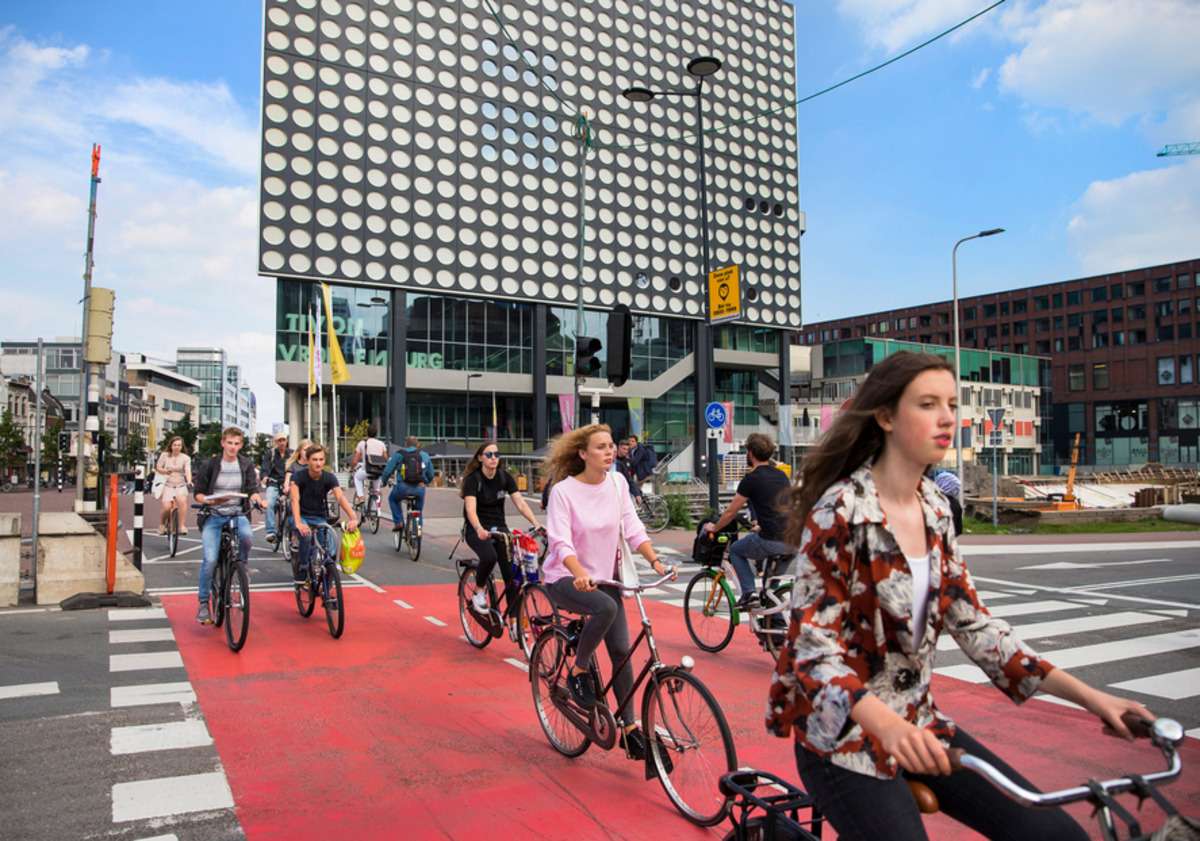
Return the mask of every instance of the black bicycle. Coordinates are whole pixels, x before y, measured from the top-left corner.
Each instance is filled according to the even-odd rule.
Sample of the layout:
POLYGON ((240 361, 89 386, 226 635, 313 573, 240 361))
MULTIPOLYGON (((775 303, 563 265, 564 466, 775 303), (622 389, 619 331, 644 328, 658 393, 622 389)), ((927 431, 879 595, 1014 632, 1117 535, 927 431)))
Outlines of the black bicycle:
POLYGON ((497 608, 500 603, 494 577, 489 579, 482 589, 476 583, 477 559, 456 559, 460 571, 458 590, 458 603, 460 620, 466 641, 475 648, 483 649, 494 639, 502 636, 507 627, 511 640, 520 647, 527 661, 538 639, 544 632, 558 623, 558 613, 544 585, 540 583, 540 572, 547 545, 543 529, 528 533, 513 529, 512 535, 493 528, 491 537, 497 551, 510 560, 513 570, 512 593, 502 614, 497 608), (473 608, 473 596, 481 590, 485 593, 488 607, 482 615, 473 608))
POLYGON ((169 557, 175 557, 178 550, 180 526, 180 512, 177 504, 173 504, 172 508, 168 515, 166 529, 166 535, 169 557))
POLYGON ((415 509, 416 497, 409 495, 400 498, 403 523, 392 524, 395 526, 399 525, 400 529, 393 528, 392 539, 394 550, 399 552, 402 547, 406 547, 411 561, 417 562, 421 554, 423 529, 421 512, 415 509))
POLYGON ((302 617, 307 618, 312 615, 318 598, 320 598, 326 615, 328 630, 334 639, 340 638, 344 632, 345 612, 340 566, 325 544, 325 530, 332 532, 336 540, 336 531, 328 524, 309 525, 313 546, 308 565, 302 578, 298 548, 293 560, 293 584, 297 608, 302 617))
POLYGON ((657 776, 669 799, 688 820, 701 826, 713 826, 726 817, 733 797, 719 788, 719 776, 738 767, 732 733, 718 702, 702 681, 692 672, 693 660, 685 655, 677 667, 661 662, 642 598, 643 591, 655 588, 674 577, 673 571, 651 583, 628 588, 615 581, 596 581, 598 585, 618 588, 635 596, 642 628, 625 658, 612 667, 614 676, 629 663, 643 640, 648 644, 649 655, 626 698, 616 698, 612 680, 604 684, 594 657, 589 667, 595 686, 602 687, 597 705, 589 710, 576 705, 565 683, 584 623, 582 618, 554 626, 540 636, 531 654, 529 672, 534 704, 540 725, 553 748, 567 757, 580 756, 593 743, 606 750, 616 746, 619 728, 612 711, 627 704, 643 684, 647 684, 641 700, 641 722, 648 744, 645 768, 646 779, 657 776), (609 692, 613 692, 613 706, 608 705, 609 692))
POLYGON ((377 534, 380 526, 380 515, 379 511, 381 500, 378 479, 367 478, 367 495, 355 503, 354 509, 361 527, 370 530, 372 534, 377 534))
MULTIPOLYGON (((239 561, 239 540, 236 517, 230 517, 221 530, 218 558, 212 572, 208 605, 214 627, 224 627, 227 644, 232 651, 237 652, 242 649, 248 635, 250 620, 250 601, 249 578, 245 563, 239 561)), ((198 513, 206 517, 212 515, 212 509, 207 506, 201 506, 198 513)))

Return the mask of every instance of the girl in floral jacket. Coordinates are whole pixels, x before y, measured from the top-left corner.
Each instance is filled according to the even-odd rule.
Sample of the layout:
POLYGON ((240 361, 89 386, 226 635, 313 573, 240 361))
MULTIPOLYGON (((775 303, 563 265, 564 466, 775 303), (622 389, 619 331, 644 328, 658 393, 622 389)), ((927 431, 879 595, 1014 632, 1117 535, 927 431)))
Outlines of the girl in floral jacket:
POLYGON ((1095 690, 1040 657, 1014 636, 1009 624, 991 616, 979 600, 956 544, 950 506, 924 470, 942 460, 953 439, 956 393, 953 369, 939 356, 900 352, 877 364, 815 452, 806 459, 800 486, 792 492, 788 542, 799 547, 790 629, 771 684, 767 725, 779 737, 794 732, 799 775, 842 841, 923 841, 927 838, 914 800, 901 774, 926 783, 938 797, 942 812, 990 839, 1084 841, 1089 836, 1063 810, 1031 810, 1009 800, 972 772, 952 773, 946 749, 957 746, 988 761, 1017 781, 1024 779, 935 708, 929 689, 938 635, 945 629, 1003 693, 1019 704, 1040 690, 1078 704, 1099 717, 1110 734, 1133 738, 1120 718, 1126 711, 1153 718, 1141 705, 1095 690))

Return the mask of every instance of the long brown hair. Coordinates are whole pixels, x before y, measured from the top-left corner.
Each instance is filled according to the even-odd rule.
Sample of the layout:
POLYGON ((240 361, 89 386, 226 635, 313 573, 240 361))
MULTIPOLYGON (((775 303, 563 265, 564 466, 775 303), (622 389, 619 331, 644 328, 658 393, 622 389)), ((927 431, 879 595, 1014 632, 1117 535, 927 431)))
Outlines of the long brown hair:
POLYGON ((799 546, 808 514, 819 499, 832 484, 846 478, 864 462, 879 455, 885 444, 885 434, 876 419, 876 411, 885 409, 894 413, 906 388, 918 375, 930 370, 944 370, 953 374, 955 368, 945 359, 934 354, 900 351, 874 366, 847 406, 837 417, 818 445, 803 461, 799 485, 791 491, 787 506, 789 516, 784 540, 794 546, 799 546))
POLYGON ((547 480, 556 482, 569 476, 576 476, 584 471, 585 465, 578 452, 586 449, 592 435, 603 432, 612 435, 611 428, 605 424, 590 424, 563 434, 551 442, 550 450, 543 463, 542 470, 543 475, 547 480))
MULTIPOLYGON (((496 441, 492 440, 487 440, 480 444, 465 468, 460 485, 460 498, 465 498, 465 489, 466 479, 473 473, 482 468, 482 452, 490 446, 498 445, 496 441)), ((497 469, 499 469, 501 459, 497 458, 497 469)))

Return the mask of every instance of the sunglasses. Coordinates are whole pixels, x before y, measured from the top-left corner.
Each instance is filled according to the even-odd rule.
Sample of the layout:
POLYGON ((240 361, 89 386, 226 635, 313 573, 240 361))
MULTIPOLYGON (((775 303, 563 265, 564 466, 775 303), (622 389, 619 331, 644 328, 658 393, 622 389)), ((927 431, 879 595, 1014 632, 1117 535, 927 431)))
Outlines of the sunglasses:
POLYGON ((481 457, 491 459, 498 459, 500 456, 499 452, 495 451, 481 453, 481 457))

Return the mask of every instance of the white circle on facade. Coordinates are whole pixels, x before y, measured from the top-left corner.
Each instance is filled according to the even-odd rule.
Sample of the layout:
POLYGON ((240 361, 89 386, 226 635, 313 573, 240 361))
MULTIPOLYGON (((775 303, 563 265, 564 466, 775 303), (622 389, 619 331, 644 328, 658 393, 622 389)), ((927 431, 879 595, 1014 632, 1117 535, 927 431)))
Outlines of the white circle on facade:
POLYGON ((419 285, 428 286, 432 284, 433 280, 433 274, 431 270, 423 266, 415 268, 413 274, 413 278, 419 285))
POLYGON ((306 255, 300 254, 291 254, 288 259, 288 266, 294 272, 303 274, 308 272, 312 265, 312 261, 306 255))
POLYGON ((337 270, 337 264, 335 260, 327 256, 321 256, 316 259, 314 264, 317 274, 327 276, 333 276, 337 270))
POLYGON ((284 264, 284 260, 283 255, 275 251, 265 251, 262 256, 262 262, 265 267, 270 270, 278 270, 283 268, 284 264))
POLYGON ((514 278, 506 277, 501 281, 501 287, 504 293, 508 295, 516 295, 520 289, 520 286, 514 278))
POLYGON ((306 249, 310 247, 312 243, 312 236, 305 230, 296 229, 291 231, 288 238, 290 243, 294 248, 301 249, 306 249))
POLYGON ((408 268, 402 265, 394 265, 388 270, 388 275, 393 282, 398 283, 403 283, 407 281, 410 276, 408 268))

